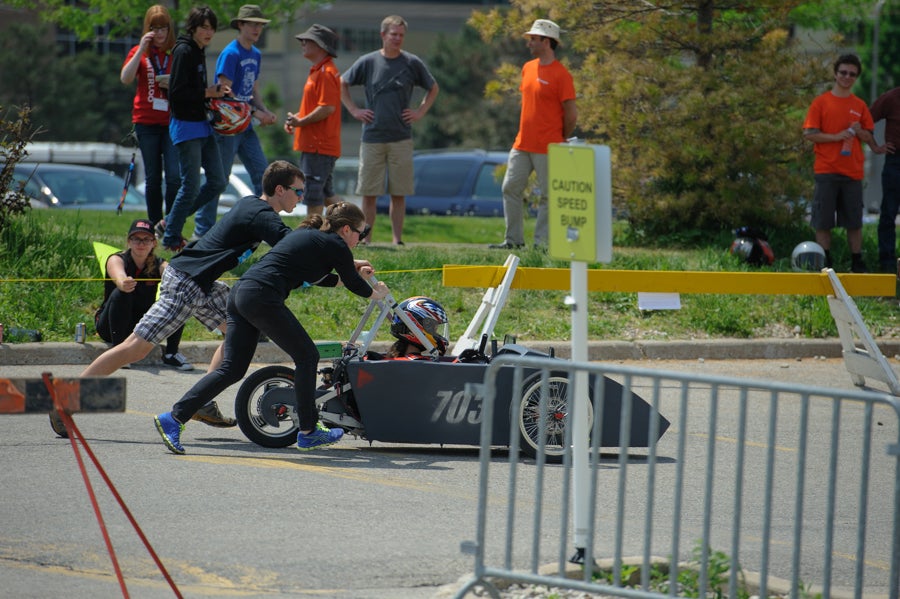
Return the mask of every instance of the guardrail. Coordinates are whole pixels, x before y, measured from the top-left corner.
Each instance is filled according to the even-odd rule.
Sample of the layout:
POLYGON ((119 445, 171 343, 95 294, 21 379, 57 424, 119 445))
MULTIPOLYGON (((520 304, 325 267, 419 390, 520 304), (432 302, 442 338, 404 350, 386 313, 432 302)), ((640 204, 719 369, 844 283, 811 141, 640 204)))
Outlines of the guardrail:
MULTIPOLYGON (((733 599, 753 579, 753 593, 761 597, 787 593, 792 597, 897 597, 900 592, 900 400, 889 394, 659 371, 600 363, 577 363, 545 358, 499 355, 490 364, 483 383, 468 391, 484 396, 476 540, 463 543, 463 551, 475 555, 474 575, 454 596, 461 599, 477 587, 498 598, 496 579, 574 589, 614 596, 647 598, 683 596, 685 578, 692 580, 694 596, 704 597, 714 589, 733 599), (561 465, 548 464, 541 450, 533 463, 518 456, 518 401, 511 401, 511 444, 508 461, 491 456, 496 385, 500 368, 513 368, 513 398, 521 398, 523 374, 539 371, 544 380, 564 374, 574 386, 577 372, 587 372, 592 400, 588 521, 587 542, 571 559, 572 454, 567 450, 561 465), (598 446, 603 417, 604 376, 623 384, 623 398, 635 393, 673 423, 668 433, 644 450, 629 449, 624 434, 614 454, 598 446), (593 565, 597 555, 612 563, 607 578, 592 578, 594 568, 576 567, 578 579, 565 578, 572 560, 593 565), (627 556, 637 556, 636 567, 623 568, 627 556), (497 477, 506 476, 505 496, 497 477), (533 489, 522 481, 534 475, 533 489)), ((620 429, 625 431, 631 415, 622 409, 620 429)), ((570 448, 572 427, 567 424, 570 448)))

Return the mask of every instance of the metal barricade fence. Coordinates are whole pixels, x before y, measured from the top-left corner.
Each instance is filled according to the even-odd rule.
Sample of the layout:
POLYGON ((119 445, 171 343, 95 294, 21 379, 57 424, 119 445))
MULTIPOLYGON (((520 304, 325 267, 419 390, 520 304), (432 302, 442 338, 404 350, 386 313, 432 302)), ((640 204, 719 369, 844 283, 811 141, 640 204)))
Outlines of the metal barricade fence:
MULTIPOLYGON (((898 598, 900 591, 900 401, 890 394, 861 390, 844 390, 644 369, 603 363, 574 363, 555 359, 500 354, 491 362, 482 385, 472 385, 468 392, 484 397, 476 539, 462 544, 462 550, 475 556, 474 575, 454 596, 461 599, 476 589, 500 598, 496 580, 574 589, 623 597, 706 597, 709 590, 721 597, 757 596, 898 598), (503 369, 513 369, 512 398, 522 398, 523 379, 539 376, 545 390, 550 376, 569 378, 569 397, 575 396, 575 372, 587 372, 593 409, 590 446, 588 536, 583 549, 572 546, 572 454, 566 450, 561 465, 547 463, 543 444, 533 461, 519 457, 519 400, 509 402, 509 459, 492 456, 493 435, 506 416, 498 407, 506 405, 497 388, 503 369), (621 429, 626 432, 631 414, 629 399, 636 395, 671 421, 671 428, 657 441, 650 430, 648 448, 629 448, 628 433, 620 435, 617 448, 600 448, 606 379, 622 383, 621 429), (565 578, 575 548, 587 565, 602 557, 611 566, 606 577, 592 577, 595 568, 576 568, 578 579, 565 578), (753 583, 753 593, 744 594, 748 581, 753 583), (499 480, 506 476, 505 495, 499 480)), ((540 404, 546 419, 547 401, 540 404)))

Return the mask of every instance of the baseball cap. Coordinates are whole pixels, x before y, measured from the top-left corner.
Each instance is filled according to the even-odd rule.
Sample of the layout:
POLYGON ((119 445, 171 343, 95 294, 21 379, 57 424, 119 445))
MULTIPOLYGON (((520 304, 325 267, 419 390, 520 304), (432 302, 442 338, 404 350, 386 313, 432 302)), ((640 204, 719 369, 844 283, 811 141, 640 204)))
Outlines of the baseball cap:
POLYGON ((154 235, 154 231, 152 223, 148 220, 144 219, 137 219, 132 222, 128 234, 128 238, 129 238, 136 233, 146 233, 152 236, 154 235))

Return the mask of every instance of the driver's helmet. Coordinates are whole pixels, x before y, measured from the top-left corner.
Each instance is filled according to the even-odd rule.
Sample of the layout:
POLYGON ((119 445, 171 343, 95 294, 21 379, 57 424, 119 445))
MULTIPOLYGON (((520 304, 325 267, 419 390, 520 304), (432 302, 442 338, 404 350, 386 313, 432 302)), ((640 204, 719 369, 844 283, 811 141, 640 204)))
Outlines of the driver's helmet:
MULTIPOLYGON (((429 297, 417 296, 406 299, 399 304, 398 309, 403 311, 418 326, 424 337, 428 339, 438 350, 440 354, 444 354, 448 346, 449 325, 445 310, 439 303, 429 297)), ((425 349, 414 334, 408 328, 396 314, 392 318, 390 333, 398 339, 403 340, 421 349, 425 349)))
POLYGON ((821 270, 825 267, 826 257, 824 249, 818 243, 810 241, 805 241, 798 244, 794 249, 792 253, 792 267, 794 271, 813 271, 817 272, 821 270))
POLYGON ((210 121, 213 128, 222 135, 235 135, 243 132, 249 127, 251 120, 251 109, 249 104, 229 97, 211 99, 208 104, 211 115, 210 121))

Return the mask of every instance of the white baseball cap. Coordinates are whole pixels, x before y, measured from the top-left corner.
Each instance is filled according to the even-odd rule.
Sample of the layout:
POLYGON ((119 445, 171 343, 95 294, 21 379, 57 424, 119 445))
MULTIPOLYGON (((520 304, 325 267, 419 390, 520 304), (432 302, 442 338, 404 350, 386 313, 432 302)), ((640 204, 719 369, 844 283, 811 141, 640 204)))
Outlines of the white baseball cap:
POLYGON ((551 38, 560 43, 560 29, 558 25, 550 20, 543 19, 539 19, 534 21, 530 31, 526 32, 524 36, 532 35, 536 35, 551 38))

